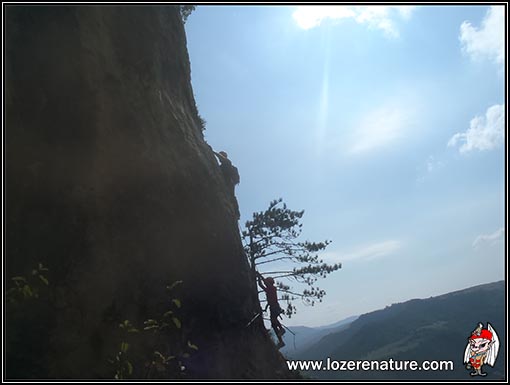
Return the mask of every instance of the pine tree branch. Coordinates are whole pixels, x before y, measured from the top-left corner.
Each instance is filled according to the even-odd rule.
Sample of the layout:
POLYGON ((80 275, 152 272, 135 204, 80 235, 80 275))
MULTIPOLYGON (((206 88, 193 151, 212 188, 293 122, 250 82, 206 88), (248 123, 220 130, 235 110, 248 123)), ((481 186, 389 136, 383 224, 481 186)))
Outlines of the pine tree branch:
POLYGON ((310 295, 306 295, 302 293, 298 293, 288 290, 281 289, 280 291, 279 289, 279 291, 290 294, 299 296, 300 297, 310 297, 310 295))
MULTIPOLYGON (((290 274, 293 272, 289 270, 290 271, 271 271, 260 273, 263 274, 273 276, 275 274, 290 274)), ((275 278, 277 277, 272 277, 275 278)))
POLYGON ((295 260, 295 257, 293 256, 283 256, 285 257, 281 257, 268 260, 259 262, 256 262, 257 267, 259 265, 260 265, 277 261, 282 260, 288 259, 293 260, 295 260))

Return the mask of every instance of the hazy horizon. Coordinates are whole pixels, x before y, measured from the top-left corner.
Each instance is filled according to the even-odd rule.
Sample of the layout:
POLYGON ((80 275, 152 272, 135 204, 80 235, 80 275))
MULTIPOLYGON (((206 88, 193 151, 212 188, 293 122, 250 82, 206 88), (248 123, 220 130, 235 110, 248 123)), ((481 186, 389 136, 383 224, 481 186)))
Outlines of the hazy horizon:
POLYGON ((359 314, 354 314, 340 319, 336 321, 330 323, 310 326, 306 325, 293 324, 292 326, 303 326, 316 328, 320 328, 329 326, 348 319, 354 317, 358 317, 364 314, 370 313, 375 311, 382 310, 387 306, 389 306, 400 303, 404 303, 415 299, 419 299, 421 300, 438 297, 459 291, 461 291, 472 288, 485 285, 498 283, 499 282, 505 282, 504 278, 503 280, 499 280, 495 281, 478 284, 471 286, 465 287, 447 292, 439 294, 421 297, 415 297, 400 301, 390 304, 388 304, 384 307, 369 310, 359 314))

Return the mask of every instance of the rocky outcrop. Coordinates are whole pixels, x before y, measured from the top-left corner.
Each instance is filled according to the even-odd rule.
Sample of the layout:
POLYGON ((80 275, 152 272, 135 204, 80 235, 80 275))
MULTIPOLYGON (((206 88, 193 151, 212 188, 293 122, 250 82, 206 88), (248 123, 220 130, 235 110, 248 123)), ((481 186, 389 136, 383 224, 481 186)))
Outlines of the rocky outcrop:
MULTIPOLYGON (((261 320, 246 328, 246 324, 259 307, 256 293, 243 252, 233 205, 211 148, 204 141, 190 83, 190 69, 184 30, 177 7, 172 6, 122 7, 54 7, 10 5, 5 9, 6 225, 6 275, 11 276, 23 273, 40 261, 50 268, 50 282, 58 296, 53 310, 43 316, 48 329, 35 343, 43 354, 37 364, 29 368, 18 353, 7 356, 6 377, 111 378, 111 371, 106 364, 110 347, 115 343, 112 331, 119 319, 143 320, 161 308, 166 283, 183 279, 181 295, 185 326, 200 349, 189 362, 189 376, 196 378, 285 378, 290 376, 281 357, 268 337, 261 320)), ((21 346, 19 325, 7 322, 6 332, 14 346, 21 346)))

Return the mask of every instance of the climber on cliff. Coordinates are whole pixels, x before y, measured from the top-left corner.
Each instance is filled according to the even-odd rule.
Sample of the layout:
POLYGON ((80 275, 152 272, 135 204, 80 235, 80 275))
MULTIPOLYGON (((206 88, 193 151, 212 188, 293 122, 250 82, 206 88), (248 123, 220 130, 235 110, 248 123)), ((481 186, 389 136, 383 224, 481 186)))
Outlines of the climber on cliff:
POLYGON ((230 159, 228 158, 228 154, 224 151, 214 152, 214 153, 218 158, 220 162, 220 168, 224 178, 231 193, 233 200, 234 206, 236 213, 237 219, 241 218, 240 217, 239 207, 235 195, 235 186, 240 183, 240 178, 238 170, 232 163, 230 159))
POLYGON ((277 337, 279 342, 277 346, 278 349, 286 345, 285 344, 281 336, 285 333, 285 330, 278 319, 278 318, 283 311, 280 306, 278 302, 277 294, 277 290, 274 284, 274 279, 271 277, 263 278, 261 274, 257 272, 257 280, 260 287, 265 291, 268 304, 270 311, 270 318, 272 327, 277 337))

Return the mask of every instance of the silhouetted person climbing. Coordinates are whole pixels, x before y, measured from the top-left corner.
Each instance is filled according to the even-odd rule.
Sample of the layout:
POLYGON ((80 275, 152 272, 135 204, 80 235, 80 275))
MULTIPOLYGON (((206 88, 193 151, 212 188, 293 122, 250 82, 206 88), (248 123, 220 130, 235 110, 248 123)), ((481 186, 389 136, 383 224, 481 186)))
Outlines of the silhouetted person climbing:
POLYGON ((279 315, 283 312, 278 302, 277 294, 277 290, 274 284, 274 279, 270 277, 264 279, 261 274, 257 272, 257 280, 260 287, 265 291, 268 304, 270 308, 270 316, 271 324, 276 335, 280 343, 277 346, 278 349, 286 345, 281 337, 285 332, 285 330, 278 319, 279 315))
POLYGON ((220 153, 214 152, 214 153, 218 158, 220 162, 220 168, 222 172, 224 178, 231 193, 234 206, 236 214, 238 220, 240 216, 239 208, 237 200, 235 196, 235 186, 240 183, 240 178, 238 170, 232 163, 228 157, 227 153, 223 151, 218 152, 220 153))

